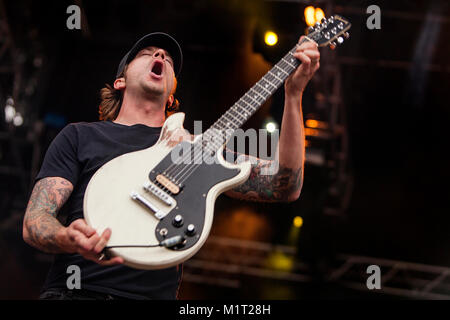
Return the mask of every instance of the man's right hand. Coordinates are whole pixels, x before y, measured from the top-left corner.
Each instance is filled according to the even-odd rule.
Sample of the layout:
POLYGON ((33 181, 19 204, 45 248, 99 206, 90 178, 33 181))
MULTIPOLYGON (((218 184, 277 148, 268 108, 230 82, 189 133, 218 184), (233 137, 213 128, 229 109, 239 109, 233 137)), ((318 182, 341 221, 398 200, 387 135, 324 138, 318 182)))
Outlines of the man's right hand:
POLYGON ((88 225, 87 224, 84 219, 77 219, 71 223, 68 227, 59 229, 57 237, 60 247, 65 251, 69 253, 78 253, 86 259, 91 260, 101 265, 107 266, 119 264, 123 263, 123 258, 117 257, 107 260, 102 259, 102 251, 106 245, 111 235, 111 231, 108 227, 101 235, 97 234, 96 230, 88 225))

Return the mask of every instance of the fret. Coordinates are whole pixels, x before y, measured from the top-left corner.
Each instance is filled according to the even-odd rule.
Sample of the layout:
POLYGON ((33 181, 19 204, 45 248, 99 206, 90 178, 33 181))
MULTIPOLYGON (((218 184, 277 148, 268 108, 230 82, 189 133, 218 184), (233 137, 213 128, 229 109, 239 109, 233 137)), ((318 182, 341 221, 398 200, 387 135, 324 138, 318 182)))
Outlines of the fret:
POLYGON ((288 75, 293 72, 296 68, 295 67, 291 67, 293 66, 286 61, 284 59, 281 63, 280 61, 280 66, 282 66, 282 67, 288 74, 288 75))
POLYGON ((284 73, 288 76, 289 76, 289 72, 288 74, 285 70, 278 66, 278 64, 273 67, 275 67, 282 71, 284 73))
POLYGON ((216 121, 211 127, 213 129, 219 129, 215 127, 218 126, 221 120, 221 118, 220 118, 217 120, 216 121))
POLYGON ((256 89, 253 88, 249 90, 257 93, 257 96, 258 94, 261 98, 262 96, 263 102, 265 101, 267 97, 264 96, 259 93, 256 89))
POLYGON ((234 118, 238 120, 240 122, 244 119, 245 121, 245 117, 244 117, 240 114, 237 112, 236 111, 234 108, 230 108, 227 112, 228 113, 230 113, 233 117, 234 118))
POLYGON ((236 107, 234 108, 238 109, 238 105, 242 110, 239 110, 245 115, 243 116, 247 119, 253 114, 250 112, 244 107, 239 104, 240 100, 236 103, 236 107))
POLYGON ((226 113, 224 114, 223 114, 221 118, 225 119, 227 121, 226 124, 227 124, 226 128, 228 128, 228 127, 232 129, 233 129, 234 122, 233 121, 233 120, 227 117, 227 113, 226 113))
POLYGON ((278 80, 277 82, 275 78, 270 72, 270 71, 266 74, 265 78, 270 84, 276 88, 278 88, 278 80))
POLYGON ((208 128, 208 136, 210 136, 209 143, 217 147, 217 148, 221 146, 224 142, 225 139, 225 141, 229 139, 234 132, 236 128, 219 129, 215 128, 212 132, 208 128))
POLYGON ((268 95, 270 95, 273 93, 271 92, 264 87, 258 82, 255 84, 258 86, 268 93, 268 95))
POLYGON ((214 137, 216 137, 218 132, 222 131, 216 128, 209 128, 204 134, 202 138, 202 142, 203 146, 210 144, 213 144, 214 146, 214 137))
MULTIPOLYGON (((218 149, 221 145, 214 139, 212 138, 219 136, 216 134, 212 135, 210 135, 210 139, 203 139, 201 146, 205 149, 210 151, 214 151, 218 149), (202 143, 205 142, 205 144, 202 143)), ((200 146, 200 143, 199 144, 200 146)))
POLYGON ((275 90, 279 88, 271 82, 271 81, 267 79, 265 79, 269 77, 265 76, 262 80, 266 81, 266 82, 272 86, 275 90))
MULTIPOLYGON (((259 104, 259 103, 260 102, 248 94, 248 91, 244 96, 245 98, 245 96, 250 98, 252 100, 258 103, 257 104, 259 104)), ((255 108, 254 110, 256 110, 255 108)))
MULTIPOLYGON (((258 100, 259 98, 260 100, 261 96, 257 91, 255 91, 253 87, 246 93, 254 92, 253 93, 253 95, 251 96, 258 104, 258 108, 262 103, 262 102, 258 100), (255 93, 257 94, 254 94, 255 93)), ((262 100, 264 103, 265 98, 263 97, 262 96, 262 100)))
POLYGON ((283 72, 287 74, 286 78, 288 75, 289 77, 290 71, 292 71, 288 64, 283 61, 280 61, 277 65, 277 67, 283 70, 283 72))
POLYGON ((245 120, 246 118, 246 112, 242 113, 242 110, 239 110, 238 107, 238 103, 236 103, 229 109, 232 110, 241 117, 245 120))
MULTIPOLYGON (((248 111, 240 112, 237 107, 238 106, 234 106, 232 111, 236 114, 238 118, 240 118, 242 123, 243 123, 248 119, 249 115, 251 115, 248 111)), ((230 110, 231 112, 231 109, 230 110)))
MULTIPOLYGON (((218 121, 218 122, 222 124, 222 127, 228 128, 228 123, 230 122, 226 123, 228 122, 222 122, 226 119, 222 119, 225 117, 223 116, 219 118, 218 121)), ((218 130, 222 130, 222 128, 217 128, 218 130)))
POLYGON ((273 70, 271 70, 269 71, 270 75, 271 75, 275 78, 280 81, 280 85, 283 81, 283 80, 274 75, 271 71, 273 70))
POLYGON ((291 63, 284 58, 281 59, 291 67, 294 69, 296 68, 296 66, 292 64, 290 64, 294 62, 294 59, 291 59, 291 63))
MULTIPOLYGON (((226 135, 226 131, 228 130, 220 130, 216 129, 211 136, 211 138, 208 142, 208 144, 213 146, 217 149, 221 145, 223 140, 226 135)), ((233 131, 234 133, 234 130, 233 131)))
POLYGON ((234 108, 235 112, 243 116, 244 117, 246 117, 248 112, 245 108, 239 105, 239 101, 235 103, 232 108, 233 110, 234 108))
POLYGON ((249 103, 248 102, 244 100, 245 96, 245 95, 238 101, 242 101, 252 109, 252 112, 256 110, 255 108, 254 110, 254 106, 249 103))
POLYGON ((242 109, 242 112, 244 112, 246 117, 248 118, 252 115, 254 111, 253 106, 248 103, 241 97, 240 101, 239 99, 237 103, 237 104, 241 106, 242 109), (246 104, 248 106, 246 107, 242 106, 242 102, 246 104))
POLYGON ((231 109, 227 111, 226 114, 228 114, 232 116, 235 120, 237 120, 238 123, 241 122, 241 119, 237 118, 232 114, 231 109))

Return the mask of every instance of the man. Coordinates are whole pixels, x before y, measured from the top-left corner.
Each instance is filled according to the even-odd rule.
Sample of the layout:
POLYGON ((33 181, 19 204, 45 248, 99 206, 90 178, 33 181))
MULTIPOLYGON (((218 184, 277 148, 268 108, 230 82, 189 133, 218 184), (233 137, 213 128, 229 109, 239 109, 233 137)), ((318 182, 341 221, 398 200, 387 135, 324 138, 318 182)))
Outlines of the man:
MULTIPOLYGON (((103 88, 99 122, 70 124, 61 131, 49 147, 28 203, 23 224, 23 236, 25 241, 36 248, 56 255, 41 295, 41 299, 109 299, 118 298, 141 299, 175 299, 181 278, 181 266, 166 269, 149 271, 133 269, 122 265, 123 259, 117 256, 107 261, 101 253, 114 230, 106 229, 101 235, 85 223, 82 210, 84 193, 91 176, 106 162, 122 154, 150 147, 157 141, 167 114, 176 109, 177 102, 174 97, 177 76, 182 66, 182 53, 177 41, 165 33, 151 33, 139 40, 121 61, 113 87, 103 88), (81 290, 69 290, 67 286, 67 267, 76 264, 81 270, 81 290), (63 206, 68 212, 64 226, 55 218, 63 206)), ((226 193, 230 196, 255 201, 294 201, 299 197, 303 179, 304 149, 304 133, 301 103, 303 90, 319 66, 320 55, 314 42, 306 42, 298 47, 294 56, 303 63, 285 82, 285 104, 279 144, 279 171, 273 175, 260 175, 261 168, 271 165, 271 161, 255 159, 248 181, 226 193)))

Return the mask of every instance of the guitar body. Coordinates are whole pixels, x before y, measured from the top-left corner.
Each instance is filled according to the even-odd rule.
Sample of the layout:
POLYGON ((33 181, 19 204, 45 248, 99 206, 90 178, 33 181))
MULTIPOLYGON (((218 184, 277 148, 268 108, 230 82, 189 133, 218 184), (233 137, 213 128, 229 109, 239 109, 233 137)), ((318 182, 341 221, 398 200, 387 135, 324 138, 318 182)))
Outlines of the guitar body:
MULTIPOLYGON (((244 162, 237 165, 226 162, 222 155, 222 147, 216 154, 216 162, 209 164, 203 162, 196 166, 196 170, 184 181, 181 190, 176 194, 170 194, 173 202, 169 205, 151 193, 144 190, 143 185, 172 164, 171 152, 177 144, 176 136, 183 129, 184 113, 176 113, 168 118, 163 126, 159 140, 150 148, 122 155, 106 163, 94 174, 87 187, 84 199, 84 215, 87 223, 100 233, 108 227, 113 231, 107 246, 134 245, 153 245, 177 235, 182 235, 185 239, 183 244, 169 248, 165 247, 139 247, 109 248, 110 255, 123 257, 125 265, 140 269, 159 269, 174 266, 186 260, 196 253, 207 239, 212 225, 215 200, 223 192, 245 182, 248 178, 251 166, 249 162, 244 162), (157 218, 154 212, 131 196, 132 192, 136 192, 153 206, 159 209, 158 213, 164 218, 157 218), (175 216, 181 216, 183 220, 180 226, 174 223, 175 216), (188 225, 193 225, 196 229, 187 232, 188 225)), ((198 135, 194 141, 202 138, 198 135)))

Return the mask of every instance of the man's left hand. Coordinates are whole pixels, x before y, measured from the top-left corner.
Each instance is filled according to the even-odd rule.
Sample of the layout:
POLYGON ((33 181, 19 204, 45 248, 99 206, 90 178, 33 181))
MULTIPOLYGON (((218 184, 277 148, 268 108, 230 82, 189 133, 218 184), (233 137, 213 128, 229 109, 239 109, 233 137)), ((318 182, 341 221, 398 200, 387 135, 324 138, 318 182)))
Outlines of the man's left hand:
MULTIPOLYGON (((305 88, 307 84, 314 74, 320 67, 320 55, 317 44, 312 41, 306 41, 298 46, 293 56, 300 60, 301 64, 292 75, 291 74, 285 83, 285 89, 286 95, 291 95, 295 96, 300 94, 305 88)), ((303 40, 304 36, 303 35, 300 39, 301 42, 303 40)))

